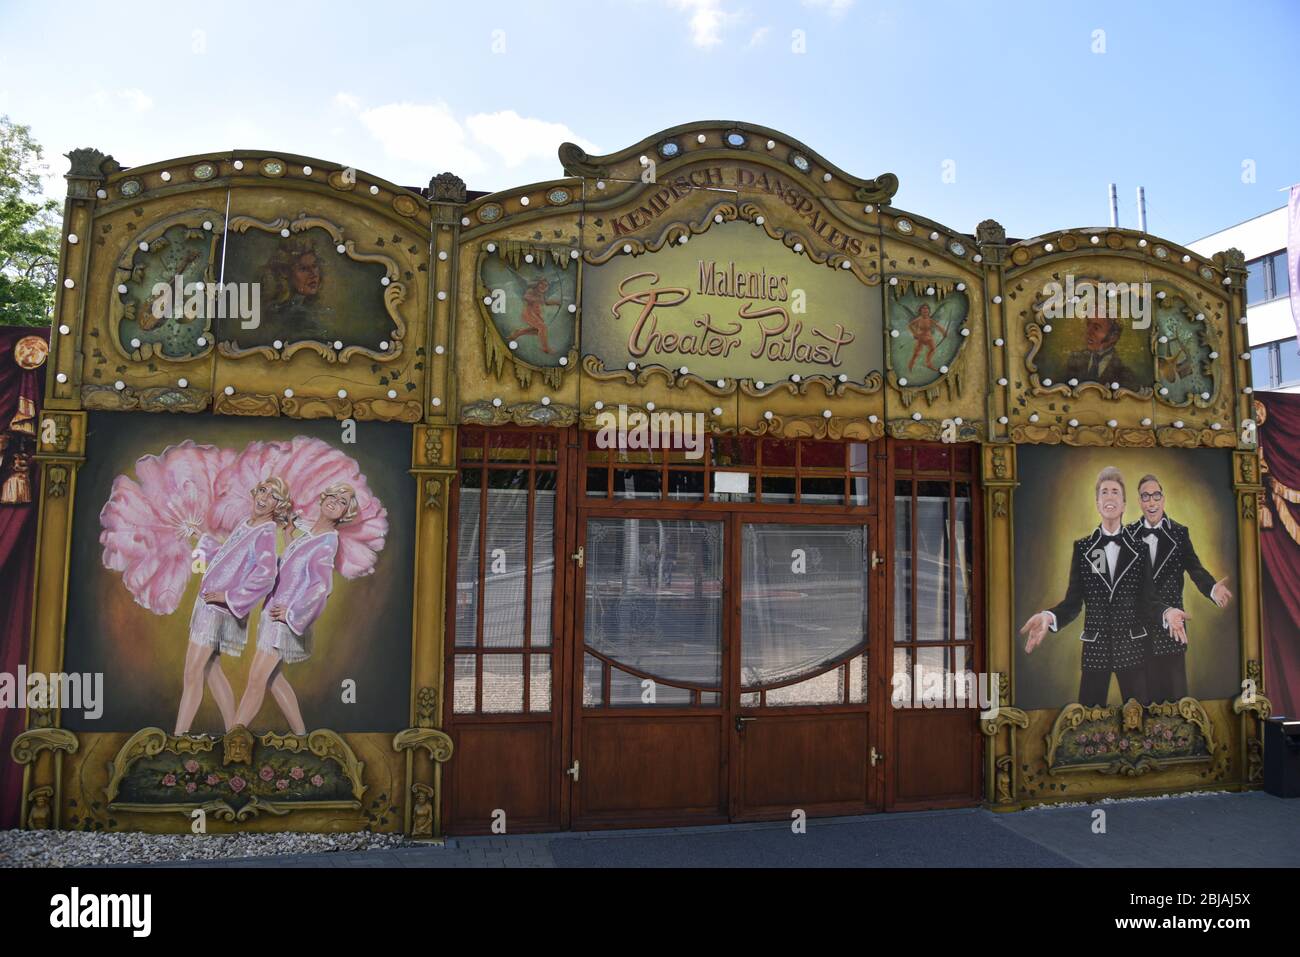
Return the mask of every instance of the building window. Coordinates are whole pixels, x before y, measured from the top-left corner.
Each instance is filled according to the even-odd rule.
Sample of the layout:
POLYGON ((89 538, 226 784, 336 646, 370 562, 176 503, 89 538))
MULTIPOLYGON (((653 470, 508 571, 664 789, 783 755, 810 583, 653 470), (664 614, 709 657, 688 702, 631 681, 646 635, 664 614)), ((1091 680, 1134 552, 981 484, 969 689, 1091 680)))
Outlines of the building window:
POLYGON ((930 673, 960 673, 979 670, 975 660, 976 584, 973 580, 974 515, 971 491, 974 479, 973 468, 963 446, 955 446, 952 457, 948 447, 899 445, 895 460, 894 587, 894 672, 914 675, 917 664, 930 673))
POLYGON ((1297 338, 1292 338, 1256 346, 1250 349, 1252 381, 1253 387, 1258 390, 1275 389, 1300 385, 1300 353, 1297 338))
POLYGON ((1298 347, 1297 338, 1293 338, 1272 344, 1277 351, 1278 365, 1277 387, 1284 387, 1300 384, 1300 353, 1298 347))
POLYGON ((1257 389, 1270 389, 1276 386, 1273 365, 1273 358, 1276 344, 1270 343, 1253 347, 1250 351, 1251 361, 1251 374, 1253 387, 1257 389))
POLYGON ((1253 305, 1289 295, 1289 282, 1286 251, 1282 250, 1250 261, 1246 264, 1248 273, 1247 282, 1247 306, 1253 305))
POLYGON ((459 442, 458 517, 455 537, 456 579, 452 642, 454 648, 453 707, 456 714, 510 714, 549 712, 552 705, 552 597, 555 569, 555 519, 558 437, 554 432, 462 429, 459 442))

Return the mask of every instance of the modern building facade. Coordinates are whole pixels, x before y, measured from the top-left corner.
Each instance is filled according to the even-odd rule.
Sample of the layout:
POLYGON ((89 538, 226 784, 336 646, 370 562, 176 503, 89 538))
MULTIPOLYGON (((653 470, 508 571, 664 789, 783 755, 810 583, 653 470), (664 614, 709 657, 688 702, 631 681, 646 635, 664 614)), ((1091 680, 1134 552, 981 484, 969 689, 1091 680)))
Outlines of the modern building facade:
POLYGON ((1289 299, 1290 292, 1287 259, 1288 209, 1284 206, 1190 243, 1188 248, 1200 254, 1223 248, 1239 248, 1245 257, 1248 273, 1246 290, 1248 329, 1253 380, 1256 390, 1300 392, 1300 345, 1289 299))

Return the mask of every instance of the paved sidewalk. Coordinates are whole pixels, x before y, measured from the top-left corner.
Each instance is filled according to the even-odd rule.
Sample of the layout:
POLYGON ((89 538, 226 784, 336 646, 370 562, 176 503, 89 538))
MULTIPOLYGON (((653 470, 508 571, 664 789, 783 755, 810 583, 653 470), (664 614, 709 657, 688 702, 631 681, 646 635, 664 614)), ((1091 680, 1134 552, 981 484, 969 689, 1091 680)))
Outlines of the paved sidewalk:
POLYGON ((1081 867, 1300 867, 1300 800, 1281 800, 1258 791, 1241 794, 1212 794, 1030 810, 1005 815, 974 809, 808 820, 806 834, 795 834, 783 823, 711 827, 462 838, 449 838, 445 844, 391 849, 162 864, 171 867, 421 867, 444 868, 483 867, 1081 867), (1105 810, 1105 833, 1094 833, 1094 811, 1105 810))

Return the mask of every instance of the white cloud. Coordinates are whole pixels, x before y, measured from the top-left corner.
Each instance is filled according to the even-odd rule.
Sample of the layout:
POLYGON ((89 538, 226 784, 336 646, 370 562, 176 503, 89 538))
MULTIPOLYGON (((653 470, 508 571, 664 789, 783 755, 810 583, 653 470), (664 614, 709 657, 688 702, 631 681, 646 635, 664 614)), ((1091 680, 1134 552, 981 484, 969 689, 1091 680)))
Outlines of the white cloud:
POLYGON ((511 109, 492 113, 480 113, 469 116, 464 123, 476 142, 498 154, 508 168, 515 168, 535 159, 553 160, 561 143, 568 141, 576 143, 589 153, 600 152, 593 144, 579 137, 566 125, 530 117, 523 117, 511 109))
POLYGON ((770 31, 770 27, 764 26, 753 31, 748 46, 752 48, 758 47, 765 41, 766 37, 770 31))
MULTIPOLYGON (((400 102, 365 108, 358 97, 339 91, 332 100, 335 106, 353 113, 365 131, 374 139, 386 160, 397 161, 403 166, 397 177, 418 177, 424 170, 450 170, 469 180, 477 188, 494 188, 499 184, 517 183, 520 177, 548 178, 558 174, 557 150, 562 142, 574 142, 590 153, 598 153, 600 149, 563 124, 506 110, 458 116, 444 100, 427 103, 400 102)), ((330 129, 331 136, 339 136, 346 127, 330 129)))
POLYGON ((118 101, 134 112, 141 113, 152 109, 154 102, 150 96, 138 88, 125 88, 110 92, 102 89, 95 90, 90 97, 91 103, 98 107, 103 108, 109 107, 113 102, 118 101))
POLYGON ((130 108, 137 112, 145 112, 153 107, 153 99, 143 91, 137 88, 117 90, 117 96, 126 102, 130 108))
POLYGON ((387 155, 395 159, 418 164, 425 168, 452 169, 463 175, 475 173, 483 169, 484 163, 478 154, 467 144, 465 130, 444 101, 429 104, 395 103, 364 110, 359 115, 362 124, 379 142, 387 155))
POLYGON ((740 19, 740 14, 723 10, 721 6, 721 0, 669 0, 670 7, 690 13, 689 24, 693 45, 706 49, 719 45, 723 42, 722 35, 724 27, 740 19))
POLYGON ((837 17, 847 12, 854 4, 855 0, 802 0, 802 6, 826 10, 832 16, 837 17))

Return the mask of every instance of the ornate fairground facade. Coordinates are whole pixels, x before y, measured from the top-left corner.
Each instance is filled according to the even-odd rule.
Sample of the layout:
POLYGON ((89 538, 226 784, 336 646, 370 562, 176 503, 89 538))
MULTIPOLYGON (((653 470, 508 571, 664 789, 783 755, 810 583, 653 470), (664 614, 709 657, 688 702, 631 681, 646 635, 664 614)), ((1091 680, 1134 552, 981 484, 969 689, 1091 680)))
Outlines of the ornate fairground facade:
POLYGON ((29 674, 102 675, 102 699, 32 707, 9 756, 23 766, 22 822, 29 827, 187 832, 201 815, 208 830, 400 830, 415 836, 722 822, 983 804, 997 810, 1123 795, 1253 787, 1261 775, 1260 721, 1269 714, 1260 645, 1258 508, 1262 491, 1243 316, 1246 270, 1235 249, 1206 259, 1151 235, 1120 228, 1073 228, 1015 241, 991 218, 968 233, 894 206, 898 177, 857 178, 785 134, 749 124, 703 122, 676 127, 604 157, 561 146, 562 179, 479 195, 450 173, 412 190, 327 160, 242 150, 127 167, 90 148, 70 154, 59 291, 34 457, 40 520, 29 674))

